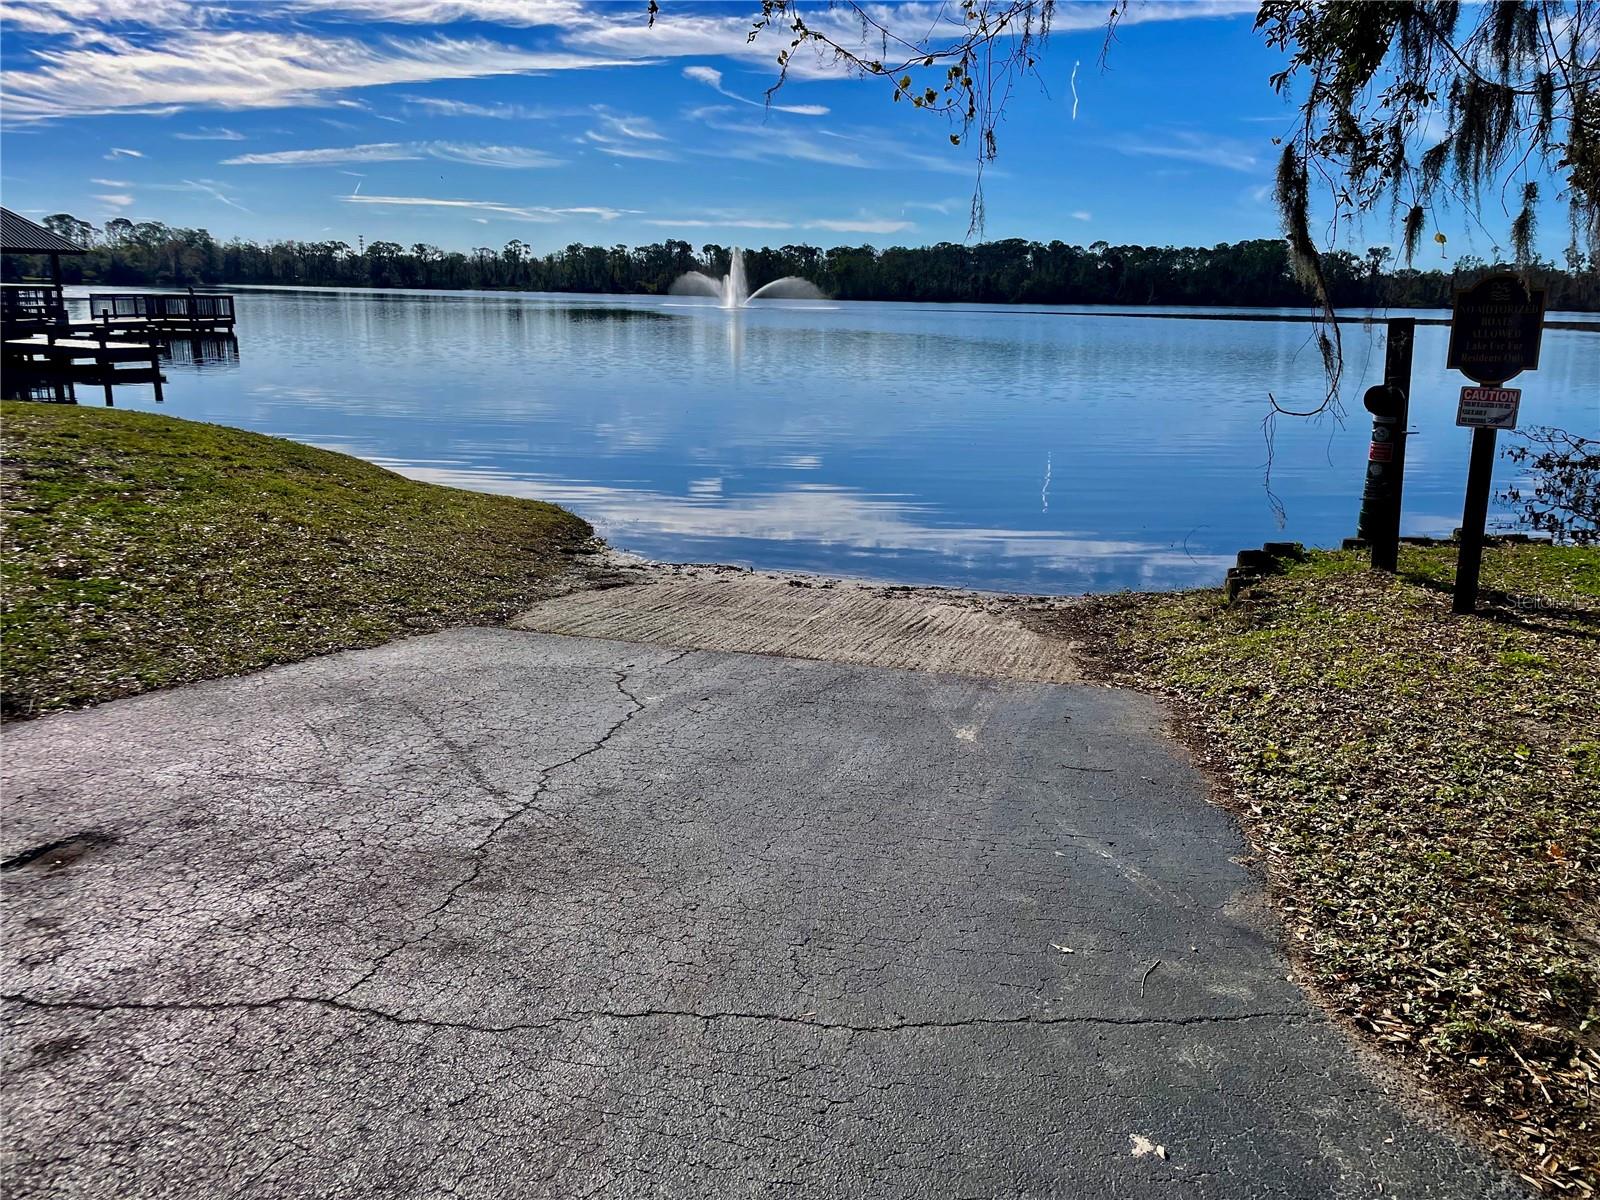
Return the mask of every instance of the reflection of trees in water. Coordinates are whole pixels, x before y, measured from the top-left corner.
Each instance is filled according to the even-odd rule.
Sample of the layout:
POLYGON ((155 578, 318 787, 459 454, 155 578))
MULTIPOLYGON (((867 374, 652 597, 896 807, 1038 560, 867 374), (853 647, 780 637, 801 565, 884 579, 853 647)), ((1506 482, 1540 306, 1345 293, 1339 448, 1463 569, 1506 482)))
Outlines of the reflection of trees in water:
POLYGON ((554 310, 570 320, 577 322, 616 322, 672 320, 670 315, 646 308, 617 307, 613 308, 595 306, 575 307, 559 307, 554 310))
POLYGON ((211 335, 170 337, 163 340, 163 359, 175 365, 190 366, 237 365, 240 359, 239 344, 236 336, 231 335, 209 334, 211 335))

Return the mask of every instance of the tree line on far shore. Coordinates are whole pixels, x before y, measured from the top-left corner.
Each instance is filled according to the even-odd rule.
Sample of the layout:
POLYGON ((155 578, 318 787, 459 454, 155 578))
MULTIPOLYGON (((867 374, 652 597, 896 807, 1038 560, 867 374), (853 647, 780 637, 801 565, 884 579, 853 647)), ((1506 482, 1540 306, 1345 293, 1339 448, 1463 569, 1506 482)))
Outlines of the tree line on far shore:
MULTIPOLYGON (((465 252, 385 241, 219 241, 207 231, 117 218, 98 229, 65 213, 46 218, 45 224, 87 248, 87 254, 62 259, 64 282, 122 286, 191 286, 229 284, 522 290, 552 292, 665 294, 679 275, 692 270, 720 276, 728 270, 730 247, 671 240, 637 247, 572 245, 541 256, 517 238, 498 249, 481 245, 465 252)), ((1309 303, 1281 239, 1254 239, 1207 248, 1065 243, 1011 239, 975 244, 942 243, 923 247, 842 246, 829 249, 793 244, 744 251, 750 288, 785 275, 802 276, 836 299, 958 303, 1293 306, 1309 303)), ((1322 257, 1333 300, 1338 306, 1447 307, 1460 278, 1494 265, 1478 257, 1462 257, 1451 271, 1398 266, 1389 247, 1371 247, 1362 255, 1338 250, 1322 257)), ((1549 309, 1600 312, 1600 266, 1569 250, 1565 269, 1541 261, 1530 266, 1547 289, 1549 309)), ((4 278, 42 277, 48 268, 38 257, 5 255, 4 278)))

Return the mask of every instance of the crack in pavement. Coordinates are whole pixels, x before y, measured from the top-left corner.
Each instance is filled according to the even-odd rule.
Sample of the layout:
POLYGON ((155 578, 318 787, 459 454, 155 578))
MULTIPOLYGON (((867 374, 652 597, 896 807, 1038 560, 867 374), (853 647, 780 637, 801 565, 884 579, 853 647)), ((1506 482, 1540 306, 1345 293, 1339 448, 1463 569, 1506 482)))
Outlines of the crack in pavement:
POLYGON ((26 788, 7 800, 36 842, 60 838, 62 816, 126 839, 111 853, 50 850, 3 877, 14 901, 0 1019, 13 1036, 7 1181, 18 1196, 148 1200, 180 1194, 386 1197, 787 1194, 809 1197, 1138 1195, 1185 1171, 1194 1200, 1411 1195, 1466 1200, 1521 1196, 1510 1176, 1361 1067, 1336 1023, 1290 980, 1279 937, 1226 814, 1206 804, 1203 780, 1162 736, 1156 702, 1118 693, 474 629, 414 639, 19 728, 6 749, 26 788), (1179 1165, 1128 1153, 1133 1132, 1171 1149, 1179 1165), (307 717, 326 731, 327 750, 291 722, 307 717), (245 778, 209 788, 211 766, 245 778))
MULTIPOLYGON (((428 940, 437 932, 445 914, 461 891, 480 877, 489 846, 507 827, 533 810, 545 811, 537 804, 546 791, 554 774, 599 751, 646 706, 627 686, 627 671, 613 671, 613 682, 618 692, 633 706, 597 739, 575 755, 540 770, 536 783, 526 800, 513 806, 485 835, 471 851, 471 868, 447 889, 441 901, 421 918, 432 921, 426 930, 400 942, 378 955, 369 969, 353 983, 336 993, 334 999, 349 995, 370 982, 395 955, 428 940)), ((482 791, 499 800, 509 800, 509 793, 493 784, 466 752, 443 732, 435 729, 434 733, 482 791)), ((691 648, 648 667, 647 672, 670 666, 697 652, 691 648)))
POLYGON ((232 1012, 276 1009, 292 1005, 318 1007, 398 1025, 481 1033, 492 1035, 544 1030, 564 1025, 609 1020, 675 1019, 701 1022, 736 1021, 790 1025, 829 1031, 869 1034, 990 1027, 1075 1025, 1143 1027, 1154 1026, 1177 1027, 1257 1021, 1316 1022, 1321 1018, 1307 1010, 1268 1010, 1229 1014, 1206 1014, 1176 1017, 1120 1017, 1096 1015, 1023 1015, 1004 1017, 969 1017, 946 1020, 909 1020, 883 1024, 861 1024, 776 1013, 663 1009, 610 1010, 584 1010, 562 1013, 537 1021, 488 1024, 412 1016, 341 1000, 340 995, 324 997, 291 994, 257 1000, 174 1002, 43 1000, 17 993, 0 994, 0 1000, 36 1009, 90 1012, 232 1012))

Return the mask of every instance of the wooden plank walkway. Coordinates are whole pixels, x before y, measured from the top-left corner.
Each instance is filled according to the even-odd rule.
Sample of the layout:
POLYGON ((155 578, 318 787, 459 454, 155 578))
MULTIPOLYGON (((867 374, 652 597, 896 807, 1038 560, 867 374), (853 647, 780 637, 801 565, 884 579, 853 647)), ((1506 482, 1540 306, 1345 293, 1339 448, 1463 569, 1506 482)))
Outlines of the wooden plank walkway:
POLYGON ((153 352, 150 344, 144 342, 101 340, 88 338, 50 338, 44 335, 35 335, 25 338, 12 338, 0 343, 5 352, 57 360, 75 361, 84 360, 98 362, 151 361, 153 352))

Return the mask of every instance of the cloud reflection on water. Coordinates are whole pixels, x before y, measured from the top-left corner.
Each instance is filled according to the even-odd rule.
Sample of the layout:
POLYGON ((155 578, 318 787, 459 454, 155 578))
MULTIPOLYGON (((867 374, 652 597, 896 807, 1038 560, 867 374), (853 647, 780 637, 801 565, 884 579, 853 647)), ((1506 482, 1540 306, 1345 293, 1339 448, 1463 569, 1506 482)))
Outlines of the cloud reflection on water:
MULTIPOLYGON (((553 477, 515 475, 456 462, 393 460, 343 444, 326 446, 369 459, 410 478, 447 486, 489 491, 570 506, 584 513, 602 535, 626 547, 699 542, 796 543, 849 548, 878 557, 885 551, 939 557, 973 565, 993 561, 1026 559, 1057 588, 1091 588, 1111 574, 1124 580, 1131 572, 1147 587, 1196 585, 1214 579, 1232 560, 1143 541, 1097 537, 1091 534, 978 527, 943 527, 927 522, 934 509, 893 496, 872 496, 834 485, 803 484, 772 493, 725 497, 719 481, 694 481, 685 496, 553 477)), ((752 561, 742 546, 733 545, 723 557, 727 561, 752 561)))
MULTIPOLYGON (((1366 421, 1279 423, 1272 479, 1289 512, 1287 528, 1276 524, 1262 485, 1264 398, 1320 395, 1324 380, 1303 325, 1074 315, 1062 312, 925 305, 755 306, 735 312, 649 297, 282 290, 240 292, 241 358, 204 370, 173 363, 162 411, 346 450, 421 478, 565 503, 593 521, 620 547, 667 560, 731 560, 770 568, 1035 592, 1217 583, 1235 550, 1274 537, 1330 545, 1353 531, 1367 451, 1366 421)), ((1447 532, 1457 520, 1468 436, 1452 424, 1459 379, 1445 369, 1444 329, 1418 329, 1404 532, 1447 532)), ((1541 422, 1581 429, 1592 425, 1600 372, 1592 335, 1550 330, 1529 399, 1541 422)), ((1382 328, 1350 327, 1346 331, 1348 395, 1355 397, 1382 367, 1382 328)), ((155 408, 148 388, 119 392, 118 406, 155 408)))

